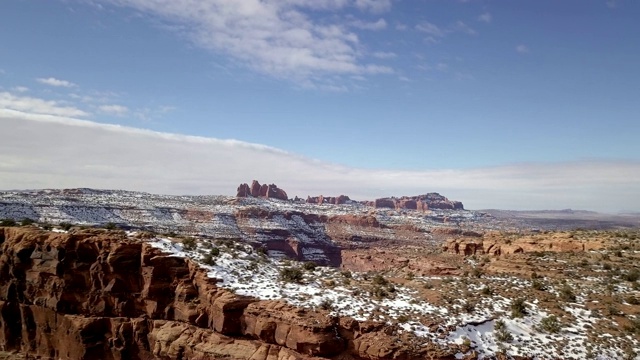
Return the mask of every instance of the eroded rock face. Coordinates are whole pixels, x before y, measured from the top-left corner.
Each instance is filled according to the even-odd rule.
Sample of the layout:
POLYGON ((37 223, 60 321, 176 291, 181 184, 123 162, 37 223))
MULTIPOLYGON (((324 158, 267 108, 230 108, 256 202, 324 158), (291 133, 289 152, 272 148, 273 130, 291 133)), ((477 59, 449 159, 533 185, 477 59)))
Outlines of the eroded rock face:
POLYGON ((458 201, 452 201, 437 193, 428 193, 428 194, 413 196, 405 196, 398 198, 380 198, 368 203, 367 204, 376 208, 387 208, 399 210, 405 209, 410 210, 416 210, 425 211, 429 209, 458 210, 463 210, 464 208, 462 203, 458 201))
MULTIPOLYGON (((449 238, 443 246, 443 250, 453 254, 467 256, 486 254, 496 256, 511 254, 537 252, 579 252, 602 249, 605 245, 601 242, 589 240, 589 241, 574 239, 570 233, 559 233, 551 237, 525 236, 514 239, 506 238, 502 235, 498 233, 488 233, 480 238, 449 238)), ((460 235, 467 236, 477 236, 473 234, 467 234, 461 231, 460 235)))
POLYGON ((251 186, 245 183, 239 185, 237 192, 237 197, 247 197, 251 196, 271 199, 288 200, 287 193, 283 190, 279 188, 274 184, 266 185, 268 184, 260 184, 257 180, 253 180, 251 186))
POLYGON ((349 197, 345 195, 341 195, 337 197, 325 197, 322 195, 315 197, 308 196, 306 202, 306 203, 313 204, 331 204, 338 205, 345 204, 350 201, 349 197))
POLYGON ((347 318, 330 318, 326 312, 299 309, 279 301, 259 301, 253 298, 236 295, 216 286, 216 282, 189 260, 166 255, 139 239, 127 238, 124 233, 87 230, 66 234, 47 232, 33 228, 0 228, 0 347, 7 351, 15 351, 46 359, 190 359, 219 358, 261 360, 289 360, 318 359, 325 356, 337 356, 343 359, 423 359, 427 356, 436 359, 453 358, 451 353, 412 350, 384 324, 361 323, 347 318))

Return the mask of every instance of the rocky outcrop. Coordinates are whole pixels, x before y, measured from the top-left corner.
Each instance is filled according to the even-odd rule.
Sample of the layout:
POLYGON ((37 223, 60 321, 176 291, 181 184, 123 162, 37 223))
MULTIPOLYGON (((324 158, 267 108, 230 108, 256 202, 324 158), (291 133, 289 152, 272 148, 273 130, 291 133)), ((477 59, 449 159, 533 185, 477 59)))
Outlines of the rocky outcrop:
POLYGON ((251 186, 245 183, 239 185, 237 189, 236 197, 257 197, 271 199, 288 200, 287 193, 283 190, 279 188, 274 184, 266 185, 268 184, 260 184, 257 180, 253 180, 251 186))
POLYGON ((400 210, 404 209, 425 211, 431 209, 459 210, 463 210, 464 208, 462 203, 458 201, 452 201, 437 193, 429 193, 424 195, 412 196, 405 196, 398 198, 380 198, 366 204, 378 208, 386 208, 400 210))
POLYGON ((325 197, 322 195, 315 197, 308 196, 306 202, 306 203, 313 204, 330 204, 339 205, 348 203, 348 202, 352 200, 347 196, 345 195, 341 195, 337 197, 325 197))
POLYGON ((345 359, 453 359, 452 351, 425 348, 416 350, 404 343, 401 335, 387 325, 363 323, 347 318, 332 318, 325 312, 299 309, 279 301, 263 301, 237 295, 216 286, 217 281, 186 259, 163 254, 140 239, 128 238, 124 233, 93 230, 83 230, 65 234, 48 232, 32 228, 0 228, 0 348, 46 359, 207 359, 222 358, 256 360, 298 360, 335 356, 345 359))
POLYGON ((453 254, 467 256, 487 254, 489 255, 498 256, 509 254, 541 252, 581 252, 602 249, 605 245, 599 241, 574 239, 570 233, 558 233, 553 236, 538 236, 534 235, 517 237, 515 239, 501 233, 487 233, 481 238, 469 239, 471 238, 452 238, 447 240, 443 246, 443 251, 453 254))

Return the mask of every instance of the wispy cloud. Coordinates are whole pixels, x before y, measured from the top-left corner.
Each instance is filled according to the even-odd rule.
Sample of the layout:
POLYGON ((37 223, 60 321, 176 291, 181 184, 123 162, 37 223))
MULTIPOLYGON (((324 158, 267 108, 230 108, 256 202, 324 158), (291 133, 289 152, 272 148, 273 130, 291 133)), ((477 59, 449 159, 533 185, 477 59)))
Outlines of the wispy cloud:
POLYGON ((427 41, 434 43, 438 42, 443 38, 450 34, 455 33, 464 33, 470 35, 476 35, 477 31, 472 28, 468 25, 462 21, 459 20, 454 23, 446 27, 442 27, 428 21, 424 21, 416 25, 415 28, 417 30, 428 35, 427 41))
POLYGON ((604 3, 606 4, 608 8, 612 9, 617 8, 617 1, 615 0, 608 0, 604 3))
POLYGON ((374 22, 368 22, 360 20, 355 20, 350 23, 351 26, 361 29, 366 30, 373 30, 373 31, 386 29, 385 28, 387 27, 387 23, 384 19, 380 18, 380 19, 374 22))
POLYGON ((487 12, 485 12, 478 17, 478 21, 487 23, 491 23, 492 21, 492 17, 491 13, 487 12))
POLYGON ((43 84, 56 87, 66 87, 68 88, 77 86, 77 85, 71 82, 64 80, 57 79, 52 77, 48 77, 50 78, 37 78, 36 81, 43 84))
POLYGON ((73 117, 86 117, 90 115, 86 112, 73 106, 66 106, 56 101, 46 100, 31 97, 14 95, 8 92, 0 92, 0 109, 12 110, 37 114, 73 117))
POLYGON ((110 104, 112 105, 102 105, 98 107, 99 111, 110 115, 119 116, 123 116, 128 115, 130 111, 128 107, 120 105, 114 104, 110 104))
POLYGON ((10 89, 14 92, 23 93, 30 91, 28 87, 21 86, 17 86, 10 89))
POLYGON ((422 171, 370 170, 347 167, 307 158, 270 147, 233 140, 226 140, 170 134, 61 117, 40 115, 0 109, 3 130, 13 135, 0 141, 0 189, 87 187, 136 190, 173 194, 233 194, 238 183, 254 179, 276 183, 292 195, 325 194, 347 194, 356 199, 370 199, 382 196, 418 194, 436 190, 451 198, 463 201, 467 208, 507 208, 511 209, 578 208, 611 211, 622 209, 638 209, 637 199, 628 195, 640 193, 640 162, 583 161, 547 164, 524 164, 472 169, 447 169, 422 171), (108 149, 94 146, 97 138, 104 144, 119 144, 108 149))
MULTIPOLYGON (((358 35, 343 25, 344 21, 340 14, 333 13, 347 8, 376 13, 390 10, 391 0, 285 0, 281 1, 175 0, 169 1, 147 0, 92 0, 97 3, 109 3, 119 6, 128 7, 162 20, 187 36, 199 46, 217 53, 223 53, 256 71, 278 78, 290 80, 299 83, 321 82, 327 75, 334 76, 368 75, 394 72, 390 68, 364 62, 359 50, 362 44, 358 35), (318 9, 325 10, 312 16, 311 12, 318 9)), ((369 25, 376 29, 387 25, 383 20, 369 25)))
POLYGON ((382 59, 389 59, 396 58, 397 56, 397 54, 393 52, 374 52, 372 55, 377 58, 382 59))
POLYGON ((515 47, 516 52, 520 53, 521 54, 526 54, 530 52, 530 51, 529 47, 523 44, 520 44, 515 47))

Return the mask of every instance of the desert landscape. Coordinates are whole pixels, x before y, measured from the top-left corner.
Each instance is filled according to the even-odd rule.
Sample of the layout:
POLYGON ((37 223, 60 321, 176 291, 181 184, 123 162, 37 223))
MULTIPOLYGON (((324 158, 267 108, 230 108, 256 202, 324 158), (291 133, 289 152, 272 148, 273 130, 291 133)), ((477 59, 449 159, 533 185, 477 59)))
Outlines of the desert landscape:
POLYGON ((180 197, 117 191, 81 189, 6 192, 0 194, 1 242, 1 344, 8 358, 75 359, 324 359, 636 359, 640 350, 640 232, 636 218, 570 211, 526 213, 465 210, 462 203, 434 194, 356 202, 347 196, 288 199, 285 191, 274 185, 261 195, 254 180, 254 193, 247 184, 239 185, 237 197, 212 196, 180 197))

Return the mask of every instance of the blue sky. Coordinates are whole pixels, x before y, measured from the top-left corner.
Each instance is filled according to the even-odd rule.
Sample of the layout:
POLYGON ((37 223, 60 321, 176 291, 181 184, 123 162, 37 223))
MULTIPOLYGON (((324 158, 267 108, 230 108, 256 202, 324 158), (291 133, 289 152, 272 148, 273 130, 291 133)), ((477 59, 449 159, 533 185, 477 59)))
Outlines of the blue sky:
POLYGON ((537 166, 581 162, 640 163, 640 69, 640 1, 472 1, 306 0, 255 1, 195 0, 69 0, 33 1, 5 0, 0 3, 0 108, 30 114, 58 116, 163 132, 239 141, 269 146, 300 156, 350 168, 407 171, 469 170, 531 164, 537 166))

